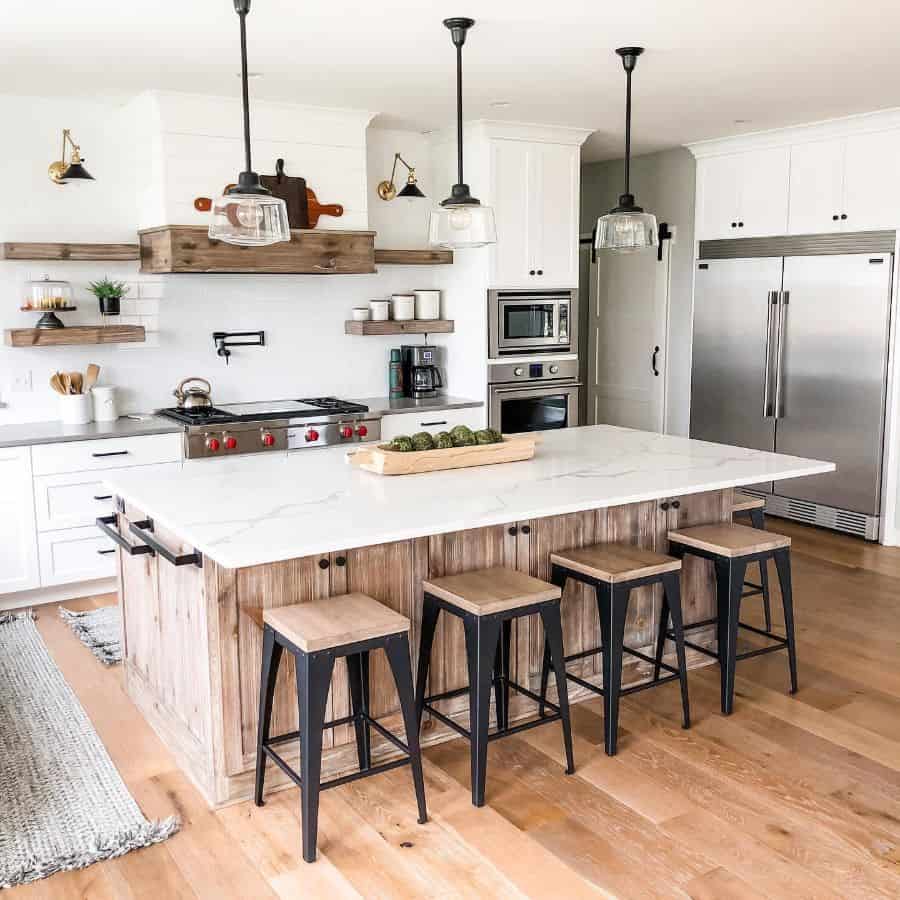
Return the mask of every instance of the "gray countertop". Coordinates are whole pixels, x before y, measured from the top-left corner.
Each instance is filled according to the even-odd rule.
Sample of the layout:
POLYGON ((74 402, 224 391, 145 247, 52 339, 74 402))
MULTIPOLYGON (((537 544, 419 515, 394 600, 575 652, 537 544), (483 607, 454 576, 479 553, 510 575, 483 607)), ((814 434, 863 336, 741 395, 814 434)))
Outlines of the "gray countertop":
POLYGON ((56 421, 18 424, 0 425, 0 447, 9 447, 51 443, 90 440, 179 432, 183 429, 178 423, 156 416, 148 415, 141 421, 121 417, 114 422, 97 422, 85 425, 70 425, 56 421))
POLYGON ((444 395, 435 398, 416 400, 409 398, 391 399, 387 397, 374 397, 355 399, 355 402, 368 406, 371 412, 385 415, 414 412, 422 410, 431 411, 466 408, 478 408, 484 405, 483 401, 444 395))

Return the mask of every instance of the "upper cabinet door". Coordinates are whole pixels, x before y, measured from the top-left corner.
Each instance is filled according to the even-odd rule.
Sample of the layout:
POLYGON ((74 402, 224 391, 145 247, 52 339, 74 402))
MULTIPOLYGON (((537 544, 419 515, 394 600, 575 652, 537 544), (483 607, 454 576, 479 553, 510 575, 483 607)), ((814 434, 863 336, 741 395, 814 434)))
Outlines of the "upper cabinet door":
POLYGON ((574 288, 578 286, 578 240, 580 164, 580 151, 578 147, 552 144, 543 144, 535 147, 532 153, 534 180, 538 205, 532 221, 532 260, 536 274, 534 281, 542 288, 574 288))
POLYGON ((794 145, 790 153, 789 234, 807 234, 824 233, 842 230, 845 221, 840 216, 846 213, 844 206, 844 179, 845 139, 837 139, 794 145))
POLYGON ((698 201, 696 235, 698 240, 711 240, 737 237, 738 208, 739 202, 737 154, 699 159, 697 172, 698 186, 698 201))
POLYGON ((39 584, 39 572, 35 525, 35 511, 32 487, 31 448, 27 447, 0 449, 0 594, 36 588, 39 584))
POLYGON ((498 240, 492 248, 492 282, 494 287, 533 287, 536 279, 528 273, 535 269, 532 253, 530 230, 530 222, 539 213, 532 187, 531 160, 531 144, 521 141, 496 139, 491 142, 491 176, 495 217, 498 240))
POLYGON ((843 230, 852 231, 892 228, 897 227, 900 216, 900 132, 892 131, 851 136, 846 139, 846 153, 844 175, 844 207, 840 212, 848 217, 843 222, 843 230))
POLYGON ((739 188, 738 227, 732 230, 737 238, 787 234, 788 212, 790 153, 790 147, 780 147, 737 154, 735 159, 737 180, 739 188))

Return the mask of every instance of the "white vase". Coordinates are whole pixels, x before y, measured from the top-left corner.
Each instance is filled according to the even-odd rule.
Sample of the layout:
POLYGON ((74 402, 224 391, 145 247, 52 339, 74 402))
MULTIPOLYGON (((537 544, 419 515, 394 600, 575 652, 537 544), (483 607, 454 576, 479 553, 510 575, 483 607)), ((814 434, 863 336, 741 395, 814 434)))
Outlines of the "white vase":
POLYGON ((99 385, 92 388, 91 393, 93 404, 93 419, 97 422, 108 422, 117 420, 119 416, 116 395, 116 387, 111 385, 99 385))
POLYGON ((60 405, 60 419, 62 423, 75 425, 88 424, 92 422, 92 402, 90 394, 74 394, 72 395, 60 395, 59 399, 60 405))

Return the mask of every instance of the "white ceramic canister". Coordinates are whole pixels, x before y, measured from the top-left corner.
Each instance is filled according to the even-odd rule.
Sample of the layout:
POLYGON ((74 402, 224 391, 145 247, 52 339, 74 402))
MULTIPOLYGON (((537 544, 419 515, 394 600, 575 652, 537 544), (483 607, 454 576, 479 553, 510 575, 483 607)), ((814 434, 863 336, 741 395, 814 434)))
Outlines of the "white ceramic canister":
POLYGON ((95 385, 91 391, 93 403, 93 417, 96 422, 108 422, 117 420, 119 416, 115 386, 107 385, 95 385))
POLYGON ((92 399, 90 394, 59 395, 60 419, 62 423, 75 425, 88 424, 92 422, 92 399))
POLYGON ((371 314, 370 309, 366 307, 355 307, 352 311, 352 317, 354 321, 369 321, 371 314))
POLYGON ((371 317, 373 321, 388 321, 390 313, 390 301, 386 300, 372 300, 369 305, 371 312, 371 317))
POLYGON ((415 318, 418 320, 436 320, 440 318, 440 290, 432 289, 426 290, 418 290, 414 291, 415 301, 415 318))
POLYGON ((412 294, 394 294, 392 297, 392 316, 394 320, 401 321, 413 320, 415 316, 415 296, 412 294))

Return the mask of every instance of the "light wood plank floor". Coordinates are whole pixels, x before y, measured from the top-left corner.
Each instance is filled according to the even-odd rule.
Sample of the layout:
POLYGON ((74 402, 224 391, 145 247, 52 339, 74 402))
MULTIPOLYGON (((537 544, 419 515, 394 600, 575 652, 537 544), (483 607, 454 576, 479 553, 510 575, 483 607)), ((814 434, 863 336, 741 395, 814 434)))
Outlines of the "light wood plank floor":
MULTIPOLYGON (((327 792, 322 797, 319 862, 309 867, 300 861, 297 791, 279 792, 260 810, 247 803, 211 813, 122 691, 121 670, 100 667, 48 607, 40 610, 39 628, 143 810, 152 817, 178 812, 185 824, 181 833, 162 845, 11 891, 10 898, 182 898, 518 897, 869 898, 900 898, 900 552, 772 519, 769 527, 792 534, 801 688, 796 698, 787 696, 787 662, 782 653, 740 663, 736 712, 728 720, 718 714, 718 672, 713 668, 691 673, 694 728, 682 731, 676 684, 635 695, 623 702, 619 756, 611 760, 602 753, 602 718, 598 702, 575 707, 577 775, 563 776, 560 731, 553 725, 490 745, 487 807, 478 811, 469 804, 467 747, 460 740, 427 751, 426 776, 431 822, 418 827, 408 770, 399 770, 327 792)), ((760 623, 759 600, 747 600, 745 619, 760 623)), ((71 606, 103 605, 112 598, 95 598, 71 606)))

